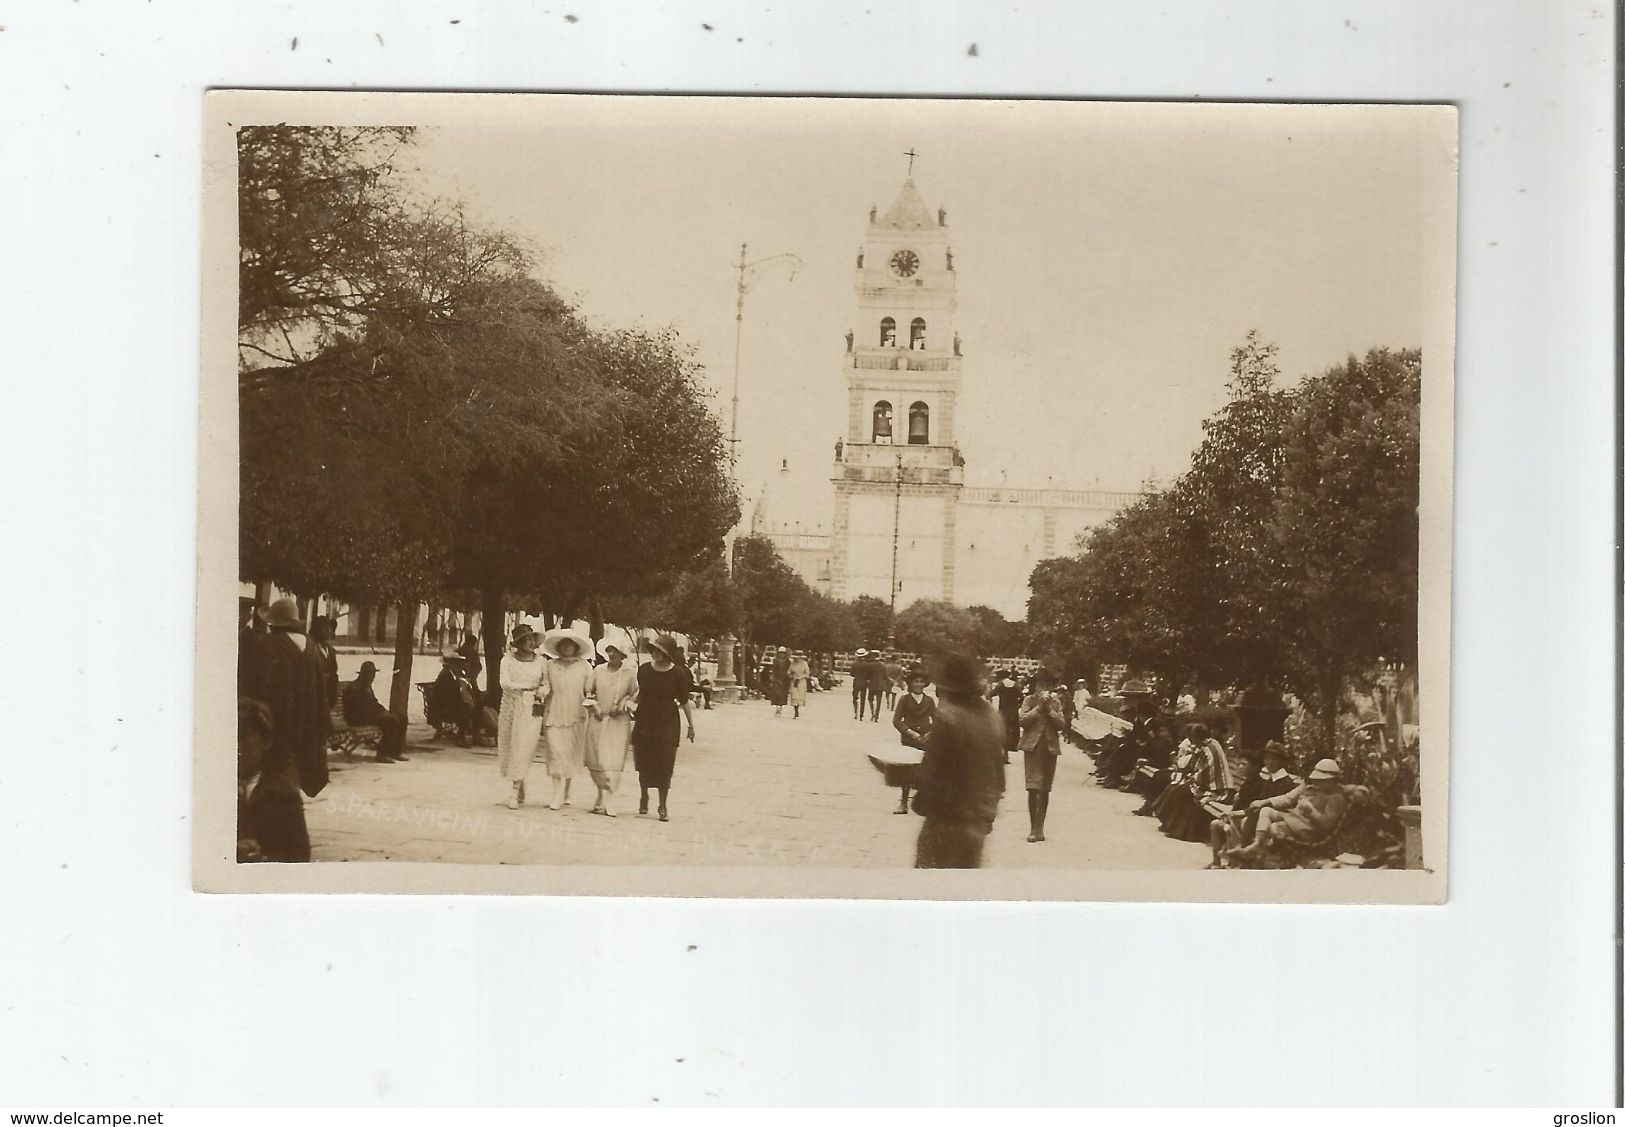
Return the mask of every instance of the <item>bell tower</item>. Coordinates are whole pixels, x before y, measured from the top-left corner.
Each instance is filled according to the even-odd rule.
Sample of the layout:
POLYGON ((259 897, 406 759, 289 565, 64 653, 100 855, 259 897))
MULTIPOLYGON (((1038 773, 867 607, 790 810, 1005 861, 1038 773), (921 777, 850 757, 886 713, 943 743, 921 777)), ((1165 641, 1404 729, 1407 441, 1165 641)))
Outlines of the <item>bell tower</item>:
POLYGON ((894 602, 899 611, 920 598, 954 598, 955 512, 964 474, 953 431, 963 365, 956 323, 956 272, 945 211, 928 208, 910 175, 884 213, 872 206, 855 273, 856 314, 842 361, 849 415, 833 469, 836 502, 831 576, 833 595, 844 600, 867 594, 894 602))

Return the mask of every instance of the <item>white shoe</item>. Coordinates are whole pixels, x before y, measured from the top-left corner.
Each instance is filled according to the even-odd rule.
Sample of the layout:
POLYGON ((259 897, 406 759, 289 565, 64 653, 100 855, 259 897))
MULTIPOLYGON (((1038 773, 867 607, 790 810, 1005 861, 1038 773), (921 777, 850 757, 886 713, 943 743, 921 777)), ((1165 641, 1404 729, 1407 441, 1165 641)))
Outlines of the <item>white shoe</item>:
POLYGON ((511 810, 517 810, 520 805, 516 792, 511 792, 506 803, 507 808, 511 810))

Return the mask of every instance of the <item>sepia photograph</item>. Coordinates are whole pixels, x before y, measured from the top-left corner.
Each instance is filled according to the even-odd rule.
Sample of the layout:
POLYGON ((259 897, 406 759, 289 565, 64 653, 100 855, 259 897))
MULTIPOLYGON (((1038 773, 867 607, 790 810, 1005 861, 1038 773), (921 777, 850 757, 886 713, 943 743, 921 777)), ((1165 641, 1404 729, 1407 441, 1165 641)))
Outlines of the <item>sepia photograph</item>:
POLYGON ((207 97, 194 879, 200 890, 1439 903, 1446 897, 1457 117, 1453 106, 215 91, 207 97))

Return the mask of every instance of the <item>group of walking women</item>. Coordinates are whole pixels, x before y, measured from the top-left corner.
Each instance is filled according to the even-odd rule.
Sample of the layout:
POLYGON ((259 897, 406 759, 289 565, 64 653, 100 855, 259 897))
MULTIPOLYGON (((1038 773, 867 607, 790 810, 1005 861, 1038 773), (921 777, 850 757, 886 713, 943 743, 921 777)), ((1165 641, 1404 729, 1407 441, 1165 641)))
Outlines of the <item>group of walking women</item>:
POLYGON ((548 809, 556 811, 569 804, 571 783, 585 766, 598 792, 590 813, 617 817, 615 803, 629 751, 638 775, 640 792, 639 814, 648 814, 650 789, 658 792, 658 820, 668 822, 668 795, 681 733, 679 712, 686 721, 688 741, 695 739, 689 696, 692 686, 674 638, 664 634, 648 643, 648 663, 631 664, 633 645, 623 637, 605 637, 595 648, 603 663, 594 666, 588 656, 595 651, 591 640, 572 628, 554 628, 541 637, 531 625, 522 622, 514 628, 500 671, 502 701, 498 723, 498 761, 502 778, 508 782, 507 808, 515 810, 527 802, 526 784, 533 762, 540 756, 551 785, 548 809))
POLYGON ((769 685, 770 699, 775 708, 774 717, 782 717, 784 706, 789 705, 793 711, 793 718, 798 720, 802 708, 806 705, 811 673, 809 663, 799 651, 792 655, 781 645, 777 650, 769 672, 769 685))

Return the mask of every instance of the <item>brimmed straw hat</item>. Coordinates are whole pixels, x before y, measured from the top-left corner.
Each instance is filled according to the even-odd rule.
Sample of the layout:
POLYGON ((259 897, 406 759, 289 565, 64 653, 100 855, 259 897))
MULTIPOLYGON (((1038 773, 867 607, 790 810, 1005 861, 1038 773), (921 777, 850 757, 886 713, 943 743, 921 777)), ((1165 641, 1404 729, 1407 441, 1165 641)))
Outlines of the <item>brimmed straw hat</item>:
POLYGON ((674 662, 678 660, 679 648, 674 638, 668 634, 661 634, 646 643, 648 650, 657 650, 663 654, 670 660, 674 662))
POLYGON ((1341 777, 1341 767, 1334 759, 1326 758, 1318 761, 1309 775, 1309 780, 1318 780, 1337 779, 1341 777))
POLYGON ((544 655, 551 658, 559 658, 558 646, 565 641, 573 641, 576 646, 575 658, 584 658, 593 652, 593 644, 587 636, 572 627, 560 627, 547 631, 542 642, 541 650, 544 655))
POLYGON ((860 647, 855 652, 854 656, 859 658, 866 657, 868 653, 867 649, 860 647))
POLYGON ((634 645, 621 631, 613 629, 607 629, 605 635, 597 642, 596 651, 601 658, 608 660, 607 650, 612 648, 619 652, 623 657, 630 656, 634 651, 634 645))
POLYGON ((533 626, 526 622, 520 622, 512 629, 510 637, 510 644, 516 648, 524 637, 534 637, 537 633, 533 626))

